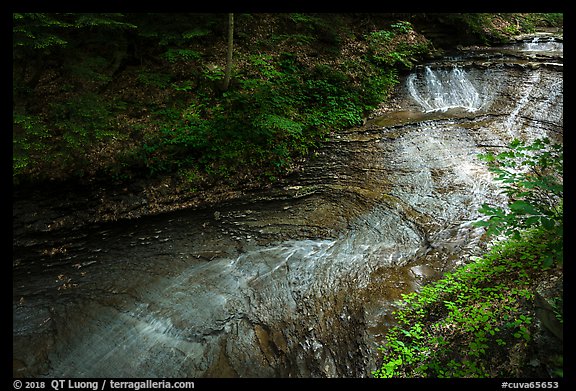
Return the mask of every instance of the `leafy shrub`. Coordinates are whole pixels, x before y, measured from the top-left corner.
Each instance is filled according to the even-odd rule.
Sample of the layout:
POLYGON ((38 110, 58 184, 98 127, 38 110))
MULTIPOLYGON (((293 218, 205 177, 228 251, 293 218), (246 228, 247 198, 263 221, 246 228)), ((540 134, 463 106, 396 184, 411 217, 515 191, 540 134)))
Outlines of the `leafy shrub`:
POLYGON ((376 377, 386 378, 395 377, 448 377, 459 378, 482 377, 515 377, 514 369, 509 364, 511 352, 532 341, 534 322, 533 314, 526 311, 525 303, 534 299, 533 279, 546 267, 542 259, 550 252, 547 244, 549 233, 540 229, 535 229, 520 240, 502 242, 494 246, 489 253, 462 267, 438 281, 422 288, 421 292, 404 295, 400 309, 394 312, 397 323, 386 335, 386 344, 380 348, 383 354, 381 367, 372 373, 376 377))
POLYGON ((15 113, 13 121, 16 129, 23 130, 14 132, 13 143, 14 156, 13 161, 13 175, 16 184, 22 176, 29 175, 33 176, 37 179, 44 179, 45 176, 58 177, 69 171, 80 173, 93 163, 88 157, 95 146, 121 136, 111 121, 118 102, 106 101, 99 95, 92 93, 72 95, 70 99, 52 102, 48 107, 44 118, 36 115, 15 113))
POLYGON ((47 148, 49 144, 50 132, 41 119, 35 116, 27 115, 14 112, 13 117, 14 128, 13 137, 13 179, 17 184, 20 177, 30 171, 37 171, 40 165, 40 161, 47 158, 45 154, 47 148))
POLYGON ((408 69, 413 67, 416 58, 428 53, 430 50, 430 45, 428 41, 421 39, 417 39, 412 26, 408 21, 401 21, 391 25, 392 30, 382 30, 371 32, 365 36, 368 43, 368 60, 378 65, 383 66, 394 67, 400 65, 408 69))
POLYGON ((479 211, 489 217, 485 220, 479 221, 474 225, 487 227, 487 234, 492 236, 499 235, 510 236, 515 239, 519 239, 521 231, 533 227, 540 227, 549 232, 556 238, 553 250, 557 258, 561 259, 563 244, 563 151, 562 145, 552 143, 546 138, 537 139, 529 144, 515 139, 509 146, 509 150, 496 155, 490 153, 479 156, 488 162, 490 171, 496 174, 495 180, 502 182, 504 186, 504 190, 510 201, 507 208, 486 204, 479 211))
POLYGON ((175 48, 170 48, 165 52, 164 56, 168 62, 172 63, 181 62, 187 62, 199 60, 203 56, 200 52, 193 50, 189 49, 175 48))

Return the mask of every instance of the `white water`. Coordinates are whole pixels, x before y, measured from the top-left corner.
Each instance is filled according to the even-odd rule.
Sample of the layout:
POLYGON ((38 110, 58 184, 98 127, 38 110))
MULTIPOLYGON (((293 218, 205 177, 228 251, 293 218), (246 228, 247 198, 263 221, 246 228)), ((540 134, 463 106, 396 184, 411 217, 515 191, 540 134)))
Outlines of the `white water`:
MULTIPOLYGON (((257 325, 269 325, 271 332, 280 333, 301 357, 313 357, 321 364, 323 376, 336 377, 347 374, 329 336, 320 333, 324 322, 339 322, 332 325, 334 333, 341 332, 352 315, 346 308, 346 302, 338 304, 336 298, 343 296, 351 300, 367 287, 375 270, 390 266, 398 266, 423 256, 431 249, 442 250, 446 257, 478 252, 478 242, 483 230, 471 228, 470 222, 478 217, 477 207, 495 194, 495 187, 485 166, 476 156, 481 150, 475 146, 474 135, 465 131, 452 121, 437 122, 431 121, 406 128, 403 138, 382 143, 382 160, 389 171, 389 180, 395 185, 386 201, 352 223, 351 228, 336 239, 315 239, 291 240, 268 246, 252 248, 234 258, 223 258, 204 263, 196 263, 171 276, 165 276, 151 284, 139 288, 138 300, 133 307, 116 315, 107 308, 100 316, 100 320, 84 333, 82 342, 74 346, 53 368, 50 375, 58 377, 83 376, 149 377, 154 376, 202 376, 224 349, 231 358, 231 366, 244 369, 243 376, 274 376, 270 362, 276 359, 256 333, 257 325), (279 324, 299 324, 300 319, 310 325, 303 332, 293 325, 288 329, 277 329, 279 324)), ((367 313, 371 323, 378 323, 373 314, 367 313)), ((303 367, 300 376, 310 369, 303 367)))
POLYGON ((552 40, 543 40, 539 37, 534 37, 531 41, 525 42, 521 45, 520 50, 524 51, 533 52, 544 52, 548 53, 553 52, 563 52, 563 42, 559 42, 552 40))
POLYGON ((464 69, 456 66, 450 69, 436 69, 426 66, 423 74, 419 73, 412 73, 407 79, 407 88, 414 100, 420 104, 426 112, 442 111, 446 111, 453 108, 460 108, 470 112, 475 112, 479 110, 487 103, 489 98, 483 89, 478 87, 473 84, 472 79, 464 69))

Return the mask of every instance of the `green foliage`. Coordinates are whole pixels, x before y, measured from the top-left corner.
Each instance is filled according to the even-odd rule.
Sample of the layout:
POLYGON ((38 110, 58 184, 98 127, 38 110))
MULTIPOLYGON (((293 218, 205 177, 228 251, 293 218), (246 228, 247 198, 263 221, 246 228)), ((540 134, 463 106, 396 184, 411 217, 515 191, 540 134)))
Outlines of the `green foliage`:
POLYGON ((186 39, 190 39, 201 38, 206 36, 210 34, 210 30, 207 28, 197 28, 195 29, 186 31, 182 33, 182 37, 186 39))
POLYGON ((198 60, 202 57, 201 53, 195 50, 178 48, 170 48, 165 52, 164 56, 168 62, 172 63, 181 62, 189 62, 198 60))
POLYGON ((253 68, 257 77, 266 80, 270 80, 282 76, 283 74, 277 67, 274 63, 272 55, 262 54, 255 54, 249 56, 248 60, 250 64, 253 68))
POLYGON ((307 34, 282 34, 273 36, 273 42, 278 43, 282 42, 285 43, 289 43, 294 44, 300 46, 305 46, 309 45, 315 41, 315 37, 311 35, 307 34))
POLYGON ((15 130, 13 134, 13 179, 17 182, 19 177, 30 170, 38 156, 42 153, 49 141, 50 135, 48 129, 38 117, 34 116, 17 113, 13 113, 13 121, 15 130))
POLYGON ((87 145, 96 140, 113 136, 117 133, 112 130, 110 124, 110 106, 98 95, 91 93, 76 96, 72 99, 59 103, 53 104, 52 121, 62 132, 63 136, 71 146, 80 147, 87 145))
POLYGON ((317 23, 318 23, 318 18, 314 16, 306 14, 298 13, 292 13, 288 16, 293 22, 306 25, 310 25, 311 26, 317 23))
MULTIPOLYGON (((330 131, 359 124, 365 111, 381 97, 382 87, 386 92, 397 80, 392 73, 384 72, 374 67, 374 77, 364 81, 361 85, 356 85, 348 74, 331 66, 319 65, 309 69, 298 62, 293 54, 283 53, 275 56, 264 54, 252 54, 246 57, 247 67, 236 81, 238 88, 232 88, 221 95, 210 93, 210 83, 221 80, 221 69, 217 67, 206 67, 200 82, 205 93, 195 90, 198 101, 184 109, 175 108, 156 112, 162 135, 148 140, 147 164, 152 172, 163 172, 175 167, 182 170, 191 165, 208 171, 213 175, 224 175, 228 178, 233 171, 253 167, 262 171, 266 178, 272 178, 289 171, 297 158, 306 156, 330 131), (370 87, 375 94, 365 93, 370 87)), ((190 84, 172 84, 175 89, 189 91, 190 84)))
POLYGON ((499 243, 487 254, 447 275, 439 281, 426 286, 420 291, 403 296, 400 309, 394 313, 398 324, 386 335, 386 344, 381 349, 383 356, 381 368, 373 372, 374 377, 514 377, 508 364, 508 352, 531 341, 534 324, 534 316, 526 311, 524 303, 534 299, 532 282, 545 266, 542 260, 550 249, 544 244, 549 238, 549 233, 536 228, 520 240, 499 243))
POLYGON ((68 27, 69 25, 45 15, 41 14, 13 14, 13 19, 14 23, 13 30, 13 45, 16 47, 30 47, 34 49, 46 49, 55 46, 64 46, 68 43, 64 38, 51 32, 51 29, 58 27, 68 27))
POLYGON ((169 47, 186 48, 191 43, 210 39, 213 34, 215 29, 224 21, 224 14, 179 13, 138 13, 129 15, 130 21, 138 26, 136 33, 147 43, 155 45, 161 48, 169 47))
POLYGON ((303 126, 301 123, 292 120, 283 116, 274 114, 261 114, 254 122, 258 127, 275 131, 285 133, 292 136, 299 136, 302 134, 303 126))
POLYGON ((165 73, 142 71, 137 75, 137 80, 145 86, 151 86, 163 89, 170 85, 171 77, 173 77, 169 74, 165 73))
POLYGON ((537 14, 533 16, 538 19, 537 23, 536 24, 540 25, 558 27, 562 27, 563 23, 563 14, 561 13, 543 13, 541 14, 537 14))
POLYGON ((99 95, 93 93, 77 94, 66 100, 53 102, 49 105, 46 117, 24 114, 15 112, 13 118, 15 129, 20 129, 13 134, 13 145, 14 155, 13 174, 14 182, 18 184, 25 176, 30 176, 40 179, 50 176, 57 176, 66 171, 81 173, 89 167, 90 163, 87 157, 93 148, 100 144, 122 137, 112 122, 113 113, 118 107, 122 107, 122 102, 106 101, 99 95))
POLYGON ((213 83, 217 83, 221 81, 223 79, 224 75, 224 69, 216 65, 214 65, 210 64, 203 69, 202 76, 205 79, 213 83))
POLYGON ((362 81, 362 89, 364 92, 363 96, 368 105, 367 108, 370 109, 376 108, 378 103, 386 99, 392 91, 393 86, 398 83, 398 73, 394 68, 389 70, 379 70, 373 74, 370 78, 362 81))
POLYGON ((488 162, 490 171, 496 175, 495 180, 502 182, 504 186, 504 191, 509 199, 509 205, 505 208, 488 204, 484 204, 479 211, 489 218, 475 223, 476 226, 486 226, 488 235, 504 235, 519 239, 521 231, 533 227, 539 227, 551 233, 556 239, 553 244, 553 251, 557 259, 562 259, 563 236, 563 145, 551 143, 548 138, 538 139, 529 144, 515 139, 509 146, 509 150, 496 155, 488 154, 479 156, 488 162))
MULTIPOLYGON (((19 177, 46 170, 59 171, 62 176, 90 172, 110 173, 115 179, 131 178, 144 172, 151 175, 180 172, 183 179, 191 172, 201 172, 193 178, 231 179, 249 175, 267 181, 290 172, 332 132, 360 124, 365 113, 384 100, 398 80, 394 64, 406 63, 409 58, 393 59, 386 65, 366 60, 361 52, 344 62, 323 60, 340 57, 341 36, 354 37, 338 15, 288 14, 274 16, 280 27, 265 39, 265 46, 286 45, 282 50, 264 52, 245 45, 251 38, 242 23, 258 23, 257 18, 239 15, 239 43, 230 87, 225 93, 219 89, 225 71, 218 56, 206 49, 225 35, 226 20, 222 14, 14 14, 15 73, 14 78, 15 110, 22 115, 18 121, 27 135, 15 140, 15 174, 19 177), (125 94, 121 106, 110 96, 125 94), (108 150, 112 155, 102 158, 95 150, 108 150), (46 136, 40 137, 28 130, 33 126, 46 136), (302 45, 302 53, 292 50, 294 44, 302 45), (308 56, 310 52, 320 53, 321 57, 308 56)), ((413 33, 409 22, 398 22, 390 27, 396 48, 413 33)))
POLYGON ((107 82, 111 80, 110 76, 104 73, 103 70, 108 66, 108 61, 104 58, 100 56, 85 56, 78 61, 79 62, 70 63, 67 68, 72 76, 81 80, 89 80, 90 82, 103 83, 107 82))
POLYGON ((448 22, 458 29, 462 34, 463 38, 466 36, 473 37, 480 40, 486 44, 506 42, 511 36, 523 33, 533 33, 537 26, 562 26, 563 20, 563 14, 555 13, 452 13, 444 16, 444 22, 448 22))
MULTIPOLYGON (((289 34, 296 37, 295 42, 301 44, 311 44, 315 42, 321 43, 329 50, 337 48, 340 43, 340 38, 337 31, 337 27, 340 21, 338 15, 306 14, 292 13, 287 16, 296 26, 296 30, 289 34)), ((287 34, 285 38, 290 38, 287 34)))
POLYGON ((430 42, 408 38, 414 35, 413 27, 410 22, 404 21, 400 21, 391 25, 391 30, 382 30, 371 32, 365 36, 368 43, 368 60, 376 64, 390 67, 401 66, 408 69, 412 68, 417 58, 430 52, 430 42))
POLYGON ((92 29, 96 28, 106 30, 129 29, 137 28, 133 24, 122 21, 124 16, 122 14, 104 13, 99 14, 89 13, 56 13, 52 14, 44 13, 13 13, 13 46, 16 48, 31 48, 37 50, 43 50, 55 47, 63 47, 69 44, 77 30, 84 29, 92 29))
POLYGON ((411 32, 413 32, 413 27, 411 23, 407 21, 399 21, 391 25, 391 27, 393 31, 401 34, 407 34, 411 32))

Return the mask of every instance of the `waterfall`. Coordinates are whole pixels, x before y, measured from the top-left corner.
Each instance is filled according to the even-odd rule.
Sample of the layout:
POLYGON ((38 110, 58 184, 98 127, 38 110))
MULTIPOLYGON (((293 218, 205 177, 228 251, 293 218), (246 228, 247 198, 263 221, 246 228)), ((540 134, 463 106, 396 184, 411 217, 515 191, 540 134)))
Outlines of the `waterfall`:
POLYGON ((558 42, 552 39, 543 40, 539 37, 534 37, 531 41, 522 43, 520 50, 532 52, 554 52, 563 51, 563 42, 558 42))
POLYGON ((458 66, 453 67, 449 70, 443 69, 436 69, 426 66, 423 74, 417 73, 411 74, 407 79, 407 87, 411 97, 423 107, 426 112, 442 111, 446 111, 453 108, 459 108, 464 109, 469 112, 477 112, 485 103, 479 91, 470 80, 466 71, 458 66))

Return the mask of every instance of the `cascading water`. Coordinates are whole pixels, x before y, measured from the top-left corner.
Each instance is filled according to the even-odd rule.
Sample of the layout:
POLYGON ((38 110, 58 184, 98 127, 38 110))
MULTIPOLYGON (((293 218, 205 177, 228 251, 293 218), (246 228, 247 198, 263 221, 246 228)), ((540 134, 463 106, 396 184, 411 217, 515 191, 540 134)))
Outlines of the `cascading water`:
POLYGON ((445 111, 455 108, 460 108, 470 112, 474 112, 480 110, 487 101, 487 96, 481 93, 481 89, 477 88, 473 83, 465 70, 457 66, 455 66, 450 69, 433 69, 429 66, 426 66, 423 73, 413 73, 409 75, 406 81, 408 90, 414 99, 423 107, 426 112, 445 111))
POLYGON ((535 37, 530 40, 531 41, 523 42, 520 47, 520 50, 531 52, 543 52, 547 53, 552 52, 563 52, 563 42, 559 42, 553 39, 545 39, 541 37, 535 37))
POLYGON ((275 195, 226 205, 216 214, 190 210, 73 232, 66 238, 34 237, 15 251, 13 323, 14 371, 15 376, 82 377, 244 377, 286 376, 297 377, 367 377, 376 366, 375 357, 395 298, 418 287, 424 267, 441 273, 483 252, 482 231, 470 223, 479 218, 478 207, 484 202, 506 202, 483 162, 476 157, 490 148, 501 148, 514 137, 562 136, 562 68, 489 65, 480 68, 458 64, 451 67, 429 65, 407 77, 399 106, 434 115, 383 125, 374 124, 339 135, 284 189, 294 196, 282 199, 275 195), (465 112, 466 116, 451 116, 451 110, 465 112))

